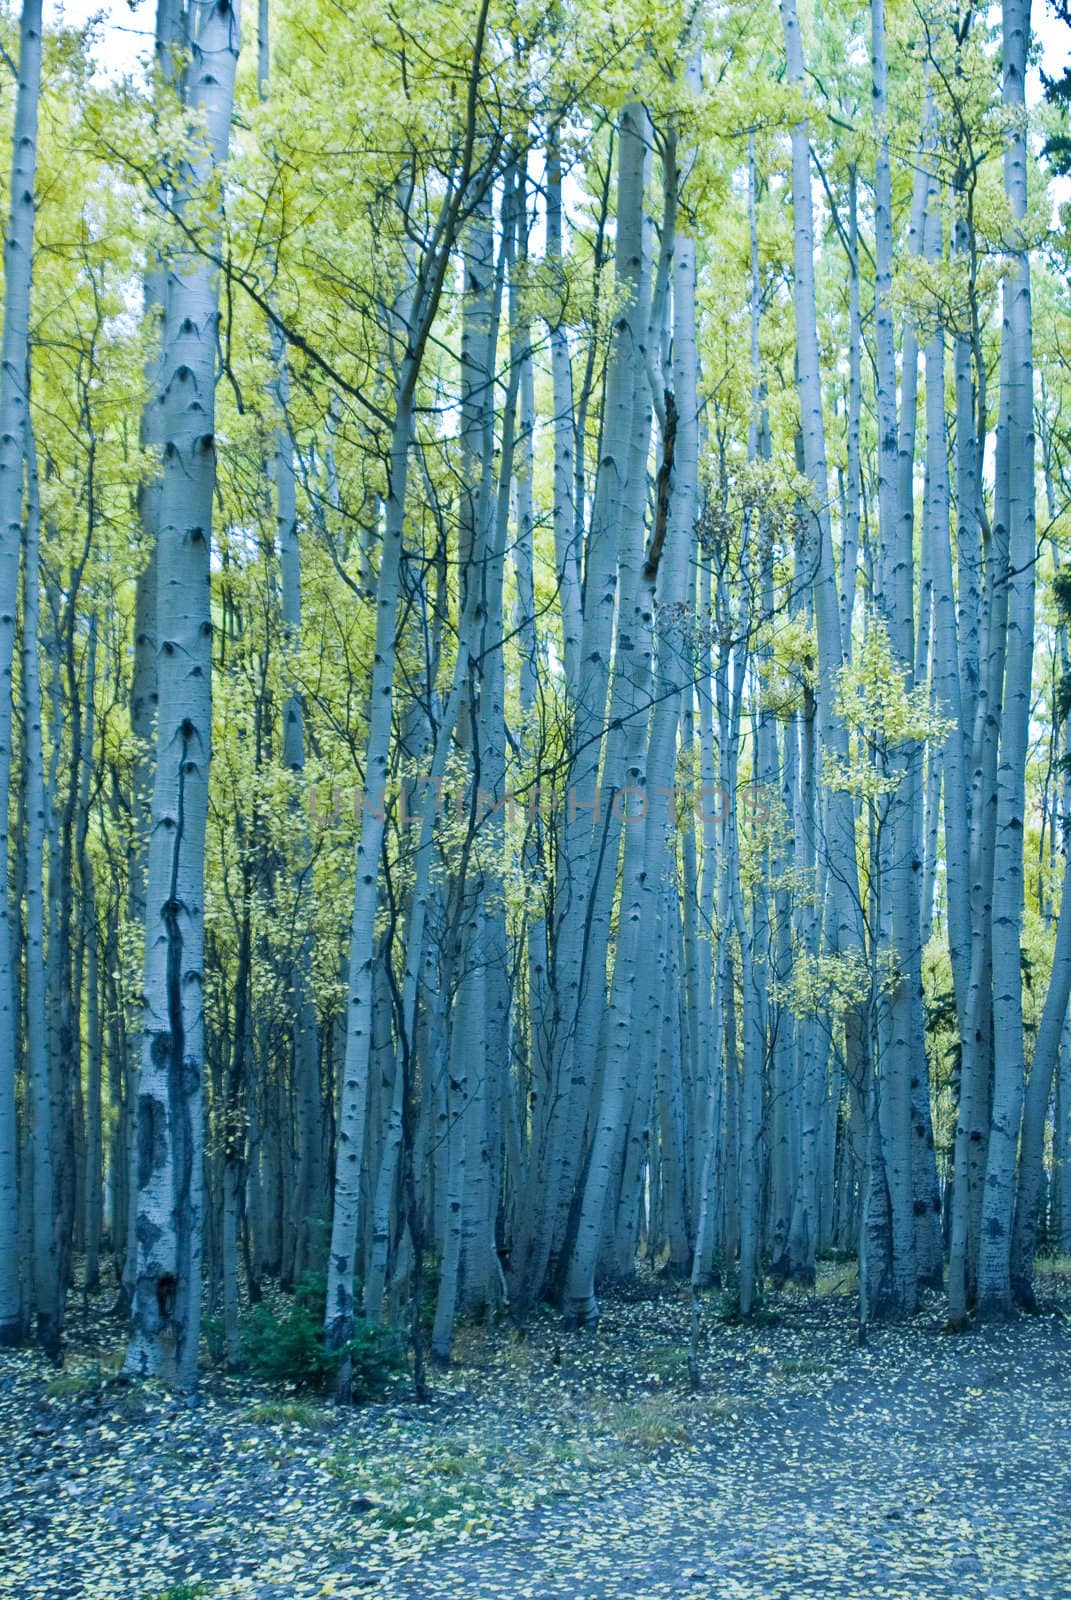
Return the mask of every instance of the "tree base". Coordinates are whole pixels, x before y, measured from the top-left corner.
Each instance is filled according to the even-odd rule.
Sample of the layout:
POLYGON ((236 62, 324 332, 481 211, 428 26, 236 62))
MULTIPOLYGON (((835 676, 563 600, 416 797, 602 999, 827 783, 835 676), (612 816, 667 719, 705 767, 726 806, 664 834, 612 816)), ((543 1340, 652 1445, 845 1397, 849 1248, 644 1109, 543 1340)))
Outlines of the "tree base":
POLYGON ((571 1332, 596 1327, 599 1320, 600 1309, 594 1293, 586 1297, 579 1297, 568 1302, 563 1309, 563 1317, 565 1325, 571 1332))
POLYGON ((1002 1295, 986 1298, 979 1298, 975 1310, 975 1323, 994 1325, 1006 1324, 1015 1320, 1017 1316, 1017 1309, 1011 1298, 1002 1295))

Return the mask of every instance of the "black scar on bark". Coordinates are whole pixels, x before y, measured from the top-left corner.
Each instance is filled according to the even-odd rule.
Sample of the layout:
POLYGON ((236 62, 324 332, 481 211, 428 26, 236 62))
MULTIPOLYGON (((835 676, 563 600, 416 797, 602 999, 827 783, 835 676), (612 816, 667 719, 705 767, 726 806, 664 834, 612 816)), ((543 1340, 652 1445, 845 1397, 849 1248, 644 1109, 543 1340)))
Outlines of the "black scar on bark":
MULTIPOLYGON (((167 1160, 167 1118, 166 1109, 162 1102, 153 1095, 143 1092, 138 1098, 137 1131, 138 1184, 139 1189, 146 1187, 153 1173, 167 1160)), ((164 1041, 163 1058, 167 1059, 169 1052, 168 1036, 157 1035, 152 1046, 155 1061, 160 1059, 156 1054, 159 1045, 164 1041)))
POLYGON ((152 1251, 162 1234, 162 1229, 143 1213, 139 1213, 136 1222, 136 1235, 140 1247, 145 1256, 150 1256, 152 1251))
POLYGON ((171 1320, 173 1315, 177 1289, 177 1278, 171 1274, 162 1274, 156 1281, 156 1296, 161 1320, 167 1322, 171 1320))

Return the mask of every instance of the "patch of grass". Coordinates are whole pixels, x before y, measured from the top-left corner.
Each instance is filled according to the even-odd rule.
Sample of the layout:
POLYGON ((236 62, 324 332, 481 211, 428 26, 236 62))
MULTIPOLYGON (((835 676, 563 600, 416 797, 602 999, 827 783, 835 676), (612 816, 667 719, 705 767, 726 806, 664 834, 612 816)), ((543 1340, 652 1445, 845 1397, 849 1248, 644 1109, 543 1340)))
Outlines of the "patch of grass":
POLYGON ((475 1483, 468 1481, 464 1483, 464 1492, 437 1487, 433 1484, 414 1489, 375 1511, 375 1519, 382 1528, 394 1532, 429 1531, 446 1522, 456 1523, 470 1520, 483 1505, 484 1495, 475 1483))
POLYGON ((687 1371, 687 1349, 680 1345, 659 1345, 654 1347, 646 1354, 645 1364, 649 1373, 659 1381, 663 1382, 685 1378, 687 1371))
POLYGON ((81 1398, 98 1392, 102 1384, 103 1378, 88 1371, 64 1372, 49 1380, 46 1389, 47 1396, 52 1399, 70 1399, 81 1398))
POLYGON ((657 1418, 667 1398, 657 1394, 641 1399, 631 1411, 621 1411, 608 1396, 585 1396, 581 1405, 535 1414, 532 1427, 518 1427, 516 1417, 504 1426, 491 1416, 437 1432, 422 1424, 398 1428, 389 1460, 361 1445, 342 1443, 322 1463, 364 1528, 372 1527, 424 1549, 445 1539, 488 1531, 499 1516, 515 1517, 518 1510, 582 1491, 595 1474, 635 1464, 647 1451, 628 1447, 616 1437, 616 1430, 649 1440, 651 1449, 659 1448, 676 1430, 674 1423, 657 1418))
POLYGON ((701 1402, 703 1412, 707 1417, 722 1419, 729 1418, 738 1420, 742 1412, 750 1408, 750 1403, 728 1395, 705 1396, 701 1402))
POLYGON ((858 1293, 858 1264, 853 1261, 842 1263, 822 1263, 818 1270, 815 1292, 819 1297, 842 1296, 854 1295, 858 1293))
POLYGON ((121 1360, 121 1354, 68 1365, 63 1371, 50 1379, 46 1387, 48 1397, 54 1399, 76 1399, 96 1395, 115 1374, 121 1360))
POLYGON ((777 1365, 777 1369, 780 1374, 786 1376, 806 1376, 823 1375, 830 1371, 830 1366, 828 1362, 819 1358, 792 1358, 781 1360, 777 1365))
POLYGON ((790 1299, 807 1299, 816 1292, 816 1286, 814 1282, 805 1282, 795 1278, 787 1277, 778 1282, 777 1287, 778 1293, 790 1299))
POLYGON ((510 1328, 498 1349, 498 1364, 513 1378, 522 1380, 529 1377, 545 1363, 545 1352, 534 1345, 524 1332, 515 1328, 510 1328))
POLYGON ((488 1463, 483 1454, 460 1445, 430 1446, 419 1459, 410 1458, 400 1470, 387 1470, 382 1462, 373 1467, 364 1456, 341 1450, 325 1461, 326 1470, 346 1492, 358 1491, 361 1515, 389 1533, 455 1534, 485 1511, 493 1496, 493 1486, 488 1477, 488 1463))
POLYGON ((593 1452, 587 1441, 552 1440, 540 1444, 535 1454, 535 1461, 541 1467, 549 1466, 564 1468, 568 1470, 589 1469, 593 1462, 593 1452))
POLYGON ((1071 1256, 1058 1254, 1050 1256, 1038 1256, 1035 1261, 1035 1271, 1039 1276, 1071 1280, 1071 1256))
POLYGON ((651 1452, 657 1451, 671 1444, 685 1441, 688 1437, 687 1426, 672 1404, 669 1396, 661 1394, 649 1394, 632 1401, 617 1402, 598 1408, 604 1429, 622 1444, 630 1448, 651 1452))
POLYGON ((182 1581, 182 1582, 144 1597, 144 1600, 205 1600, 209 1593, 208 1585, 201 1580, 182 1581))
POLYGON ((347 1490, 363 1486, 365 1477, 361 1462, 350 1455, 346 1449, 340 1449, 323 1458, 323 1466, 328 1475, 342 1488, 347 1490))
POLYGON ((321 1407, 309 1402, 297 1401, 265 1401, 251 1406, 245 1417, 251 1423, 272 1425, 293 1424, 306 1429, 325 1431, 330 1427, 330 1419, 321 1407))
POLYGON ((430 1463, 431 1470, 440 1478, 458 1480, 482 1471, 484 1464, 482 1457, 467 1451, 454 1451, 449 1449, 444 1452, 434 1454, 430 1463))

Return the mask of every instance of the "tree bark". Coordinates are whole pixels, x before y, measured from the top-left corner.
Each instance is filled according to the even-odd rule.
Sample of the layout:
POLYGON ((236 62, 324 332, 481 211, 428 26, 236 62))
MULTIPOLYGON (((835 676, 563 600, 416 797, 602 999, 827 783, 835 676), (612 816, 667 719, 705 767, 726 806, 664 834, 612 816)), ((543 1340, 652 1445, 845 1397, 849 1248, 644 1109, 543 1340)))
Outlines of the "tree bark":
MULTIPOLYGON (((994 1081, 979 1244, 978 1303, 982 1314, 1004 1315, 1012 1305, 1011 1250, 1016 1158, 1020 1130, 1025 1072, 1022 994, 1021 939, 1024 894, 1023 843, 1025 820, 1025 775, 1029 736, 1034 634, 1035 514, 1032 327, 1029 250, 1017 241, 1015 269, 1005 281, 1003 325, 1008 535, 1008 633, 998 769, 993 912, 993 1015, 994 1081)), ((1025 125, 1025 72, 1030 30, 1030 0, 1003 0, 1004 105, 1015 120, 1006 145, 1004 163, 1005 190, 1016 226, 1025 218, 1027 203, 1027 147, 1025 125)))
MULTIPOLYGON (((0 818, 5 819, 0 831, 0 1344, 16 1343, 21 1335, 23 1320, 18 1263, 18 1141, 15 1092, 17 1012, 9 888, 8 829, 12 767, 13 680, 20 546, 23 521, 23 474, 28 416, 29 324, 33 261, 38 112, 41 76, 41 0, 24 0, 21 17, 8 230, 5 242, 5 276, 2 345, 0 349, 0 818)), ((52 1227, 50 1198, 47 1219, 37 1218, 37 1224, 52 1227)))
MULTIPOLYGON (((170 257, 161 367, 165 441, 157 561, 158 683, 159 705, 146 895, 145 1006, 137 1112, 137 1254, 126 1372, 161 1376, 189 1390, 196 1385, 201 1299, 204 1029, 204 850, 211 748, 211 531, 215 470, 214 422, 218 309, 218 277, 207 259, 186 248, 170 257)), ((227 156, 239 39, 238 9, 227 0, 200 0, 192 14, 200 25, 192 42, 187 107, 205 125, 176 185, 175 205, 180 214, 213 184, 227 156)), ((218 239, 218 204, 210 226, 218 239)))

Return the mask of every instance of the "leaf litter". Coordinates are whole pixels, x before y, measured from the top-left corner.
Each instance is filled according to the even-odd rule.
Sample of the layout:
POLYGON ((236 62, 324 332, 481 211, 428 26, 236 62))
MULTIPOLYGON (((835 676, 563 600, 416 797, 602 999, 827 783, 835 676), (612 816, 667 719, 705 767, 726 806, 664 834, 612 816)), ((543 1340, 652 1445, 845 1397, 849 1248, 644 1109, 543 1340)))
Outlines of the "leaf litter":
POLYGON ((553 1312, 538 1314, 523 1337, 506 1325, 461 1329, 456 1366, 435 1378, 431 1402, 418 1406, 401 1385, 380 1404, 345 1409, 207 1371, 195 1402, 116 1379, 121 1331, 101 1313, 73 1331, 65 1369, 58 1374, 35 1351, 0 1352, 0 1419, 7 1448, 0 1472, 0 1596, 5 1600, 346 1600, 370 1595, 419 1600, 464 1596, 526 1600, 783 1600, 1071 1600, 1071 1342, 1065 1297, 1034 1317, 949 1338, 937 1298, 908 1324, 872 1330, 866 1347, 857 1345, 853 1300, 847 1293, 770 1295, 762 1320, 749 1325, 722 1320, 718 1296, 703 1296, 697 1389, 688 1381, 689 1295, 646 1277, 608 1297, 597 1331, 567 1335, 553 1312))

